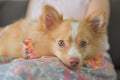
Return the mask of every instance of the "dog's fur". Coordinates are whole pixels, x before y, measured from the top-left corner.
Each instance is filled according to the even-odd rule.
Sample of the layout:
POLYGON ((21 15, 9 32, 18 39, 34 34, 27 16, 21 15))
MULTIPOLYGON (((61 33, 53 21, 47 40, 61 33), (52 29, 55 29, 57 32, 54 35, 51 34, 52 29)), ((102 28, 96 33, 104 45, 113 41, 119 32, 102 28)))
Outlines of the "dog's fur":
POLYGON ((53 8, 51 6, 45 5, 47 6, 44 6, 42 15, 39 20, 34 20, 22 19, 12 24, 7 26, 0 34, 0 56, 13 57, 20 57, 24 58, 26 56, 23 56, 22 47, 23 47, 21 41, 27 38, 32 38, 34 43, 34 49, 36 53, 34 58, 37 58, 43 56, 55 56, 59 58, 64 64, 72 68, 77 68, 81 66, 84 59, 88 59, 97 55, 103 50, 103 42, 106 32, 106 28, 105 15, 104 11, 101 10, 93 12, 92 14, 81 21, 67 20, 63 20, 62 16, 53 8), (77 65, 73 67, 69 62, 70 58, 71 58, 74 57, 78 59, 79 61, 77 65), (61 40, 64 42, 60 43, 60 41, 61 40))

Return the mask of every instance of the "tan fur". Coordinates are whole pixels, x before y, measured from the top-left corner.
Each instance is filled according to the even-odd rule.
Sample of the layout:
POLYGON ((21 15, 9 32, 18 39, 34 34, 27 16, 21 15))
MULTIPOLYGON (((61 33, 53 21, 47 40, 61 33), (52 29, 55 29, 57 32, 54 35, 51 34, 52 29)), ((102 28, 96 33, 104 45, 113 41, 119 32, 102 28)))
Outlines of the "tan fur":
MULTIPOLYGON (((75 41, 76 41, 75 44, 76 42, 76 47, 80 52, 82 55, 80 67, 82 65, 82 61, 86 59, 89 59, 93 57, 98 55, 98 54, 102 52, 103 48, 103 46, 104 42, 103 44, 105 33, 106 35, 106 30, 99 32, 94 32, 91 30, 91 26, 87 25, 89 24, 85 22, 87 21, 80 21, 79 30, 78 34, 75 41), (88 42, 87 47, 83 48, 82 49, 79 45, 80 41, 86 41, 88 42)), ((68 58, 68 54, 67 54, 71 45, 72 40, 71 37, 71 29, 69 23, 70 25, 71 20, 66 20, 68 21, 65 21, 61 24, 59 28, 57 28, 53 34, 55 38, 54 37, 54 42, 55 42, 53 46, 54 46, 53 48, 53 52, 54 51, 57 53, 53 53, 62 60, 64 64, 67 64, 65 65, 69 66, 68 61, 67 61, 69 57, 68 58), (57 40, 64 40, 66 45, 67 46, 63 47, 62 48, 55 44, 59 41, 57 40), (61 52, 62 52, 62 56, 55 51, 57 50, 61 52)))
POLYGON ((70 67, 69 63, 68 62, 69 57, 68 52, 70 48, 73 41, 71 36, 71 32, 72 30, 70 26, 71 22, 76 22, 80 23, 77 35, 74 41, 75 41, 75 46, 82 56, 80 59, 80 63, 81 62, 77 67, 81 66, 84 59, 88 59, 97 55, 103 50, 103 44, 104 37, 106 33, 105 18, 103 11, 97 12, 93 12, 93 14, 87 17, 83 20, 81 21, 67 20, 63 20, 61 15, 53 8, 49 6, 45 6, 43 9, 43 13, 39 20, 32 20, 22 19, 10 25, 9 25, 3 30, 2 31, 0 35, 0 56, 15 57, 24 57, 23 54, 22 49, 23 47, 21 41, 27 38, 32 38, 34 43, 36 44, 34 46, 36 54, 37 53, 34 58, 40 57, 43 56, 56 56, 66 65, 70 67), (94 19, 96 15, 99 17, 103 16, 102 17, 102 21, 100 26, 97 31, 96 29, 94 32, 93 28, 94 29, 90 22, 94 19), (84 48, 80 47, 80 45, 79 45, 81 41, 85 41, 87 42, 87 46, 84 48), (63 47, 58 46, 58 42, 59 40, 63 40, 65 42, 65 46, 63 47), (52 23, 53 24, 47 24, 47 18, 48 20, 50 19, 52 23), (51 19, 52 17, 52 21, 51 19), (51 18, 48 18, 49 17, 51 18))
MULTIPOLYGON (((0 38, 0 56, 15 57, 24 57, 23 54, 22 49, 23 47, 21 41, 26 39, 27 38, 32 38, 34 43, 35 43, 35 49, 36 53, 39 53, 34 56, 36 57, 41 57, 43 54, 44 56, 53 55, 52 53, 51 55, 51 50, 48 46, 52 45, 50 41, 52 41, 52 38, 50 36, 51 30, 47 29, 42 29, 46 26, 45 23, 40 24, 40 20, 32 20, 22 19, 18 21, 16 21, 16 22, 12 24, 7 26, 1 33, 0 38)), ((57 15, 59 14, 55 12, 57 11, 52 9, 54 14, 52 14, 57 16, 53 17, 57 20, 55 21, 61 21, 58 19, 61 19, 57 15)), ((49 6, 45 6, 43 9, 43 14, 46 14, 47 10, 49 6)), ((47 16, 43 15, 41 16, 44 18, 47 16)), ((41 22, 43 21, 42 19, 41 22)))

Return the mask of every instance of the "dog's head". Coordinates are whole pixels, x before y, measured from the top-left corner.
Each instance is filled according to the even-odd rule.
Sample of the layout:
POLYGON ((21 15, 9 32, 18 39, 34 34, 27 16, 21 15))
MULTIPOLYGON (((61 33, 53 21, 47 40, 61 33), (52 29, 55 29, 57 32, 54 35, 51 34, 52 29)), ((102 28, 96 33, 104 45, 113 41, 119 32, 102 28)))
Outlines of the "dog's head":
POLYGON ((81 66, 84 59, 88 59, 94 56, 95 56, 102 51, 103 39, 106 32, 106 28, 105 15, 104 11, 96 11, 94 12, 90 15, 81 21, 75 21, 71 19, 72 20, 63 20, 62 16, 53 8, 52 7, 47 5, 43 9, 43 13, 41 17, 41 23, 45 25, 44 26, 43 29, 51 35, 49 36, 52 44, 51 45, 52 53, 56 56, 66 65, 71 68, 79 68, 81 66))

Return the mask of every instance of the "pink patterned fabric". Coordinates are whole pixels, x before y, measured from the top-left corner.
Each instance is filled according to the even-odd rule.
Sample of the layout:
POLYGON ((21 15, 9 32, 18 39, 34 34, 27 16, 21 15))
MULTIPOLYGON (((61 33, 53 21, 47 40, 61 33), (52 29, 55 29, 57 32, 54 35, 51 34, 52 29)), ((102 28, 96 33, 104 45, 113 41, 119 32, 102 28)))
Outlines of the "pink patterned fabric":
MULTIPOLYGON (((89 65, 85 63, 84 64, 80 70, 74 71, 68 68, 61 63, 58 58, 54 57, 44 57, 36 59, 24 60, 17 62, 10 62, 15 58, 5 58, 1 57, 0 60, 1 65, 0 66, 0 80, 116 80, 116 74, 114 70, 114 67, 108 54, 104 53, 101 57, 99 55, 100 65, 102 62, 102 67, 98 67, 100 66, 98 65, 97 64, 98 68, 93 68, 93 64, 89 65)), ((96 64, 97 59, 94 59, 92 63, 94 63, 96 64)))

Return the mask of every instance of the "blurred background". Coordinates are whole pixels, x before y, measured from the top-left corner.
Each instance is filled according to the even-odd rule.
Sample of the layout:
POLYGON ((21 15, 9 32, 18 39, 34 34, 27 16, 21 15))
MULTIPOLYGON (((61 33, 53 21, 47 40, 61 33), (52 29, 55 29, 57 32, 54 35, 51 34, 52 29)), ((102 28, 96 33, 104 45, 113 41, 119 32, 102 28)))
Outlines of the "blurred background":
POLYGON ((120 28, 120 0, 110 0, 111 10, 110 20, 108 28, 108 32, 109 40, 111 48, 110 48, 109 52, 111 56, 116 69, 118 76, 118 80, 120 80, 120 30, 119 32, 120 28))
POLYGON ((21 18, 25 18, 23 17, 25 16, 29 1, 30 0, 0 0, 0 25, 1 27, 6 25, 9 24, 10 24, 17 20, 21 18))
MULTIPOLYGON (((120 0, 110 0, 111 13, 110 18, 109 24, 108 26, 108 30, 109 42, 111 47, 109 51, 108 51, 112 58, 113 62, 115 66, 115 68, 118 74, 118 80, 120 80, 120 30, 119 32, 120 28, 120 0)), ((27 8, 29 1, 30 0, 0 0, 0 25, 1 27, 6 25, 12 23, 17 20, 24 17, 26 13, 27 8)))

